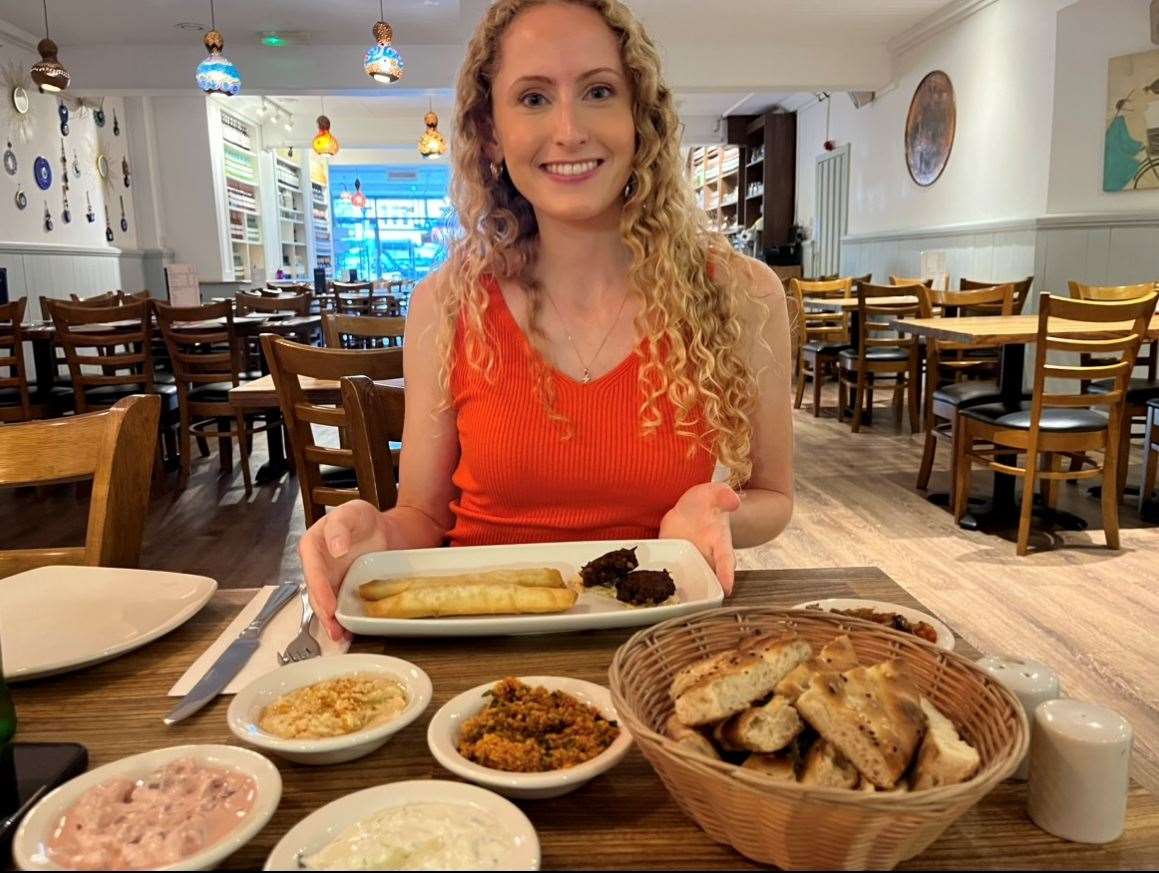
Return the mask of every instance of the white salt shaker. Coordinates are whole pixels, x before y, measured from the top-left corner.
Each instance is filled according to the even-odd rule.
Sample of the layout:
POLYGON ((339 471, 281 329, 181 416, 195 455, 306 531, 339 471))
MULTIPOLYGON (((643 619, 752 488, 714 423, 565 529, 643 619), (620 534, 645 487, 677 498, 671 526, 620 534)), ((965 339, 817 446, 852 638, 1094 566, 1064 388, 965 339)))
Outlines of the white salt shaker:
POLYGON ((1101 705, 1070 699, 1057 699, 1042 703, 1036 711, 1032 733, 1028 810, 1033 821, 1042 829, 1066 840, 1085 843, 1107 843, 1119 838, 1125 826, 1132 733, 1131 725, 1121 715, 1101 705))
MULTIPOLYGON (((1057 674, 1048 666, 1039 662, 1006 656, 990 655, 980 659, 977 664, 1013 693, 1021 703, 1027 718, 1031 734, 1031 747, 1034 741, 1034 714, 1040 703, 1058 698, 1061 694, 1057 674)), ((1011 778, 1019 780, 1026 780, 1031 757, 1029 749, 1011 778)))

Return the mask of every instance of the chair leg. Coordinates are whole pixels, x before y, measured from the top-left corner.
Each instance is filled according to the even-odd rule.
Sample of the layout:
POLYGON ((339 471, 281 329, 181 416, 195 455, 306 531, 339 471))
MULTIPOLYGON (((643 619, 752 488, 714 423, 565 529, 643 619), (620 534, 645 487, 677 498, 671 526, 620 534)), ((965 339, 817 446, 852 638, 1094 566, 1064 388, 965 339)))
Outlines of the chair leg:
POLYGON ((825 365, 819 360, 815 360, 812 372, 812 398, 813 416, 816 418, 820 416, 821 397, 823 382, 822 377, 825 371, 825 365))
POLYGON ((914 358, 907 384, 907 388, 909 403, 910 427, 912 433, 918 433, 920 429, 921 416, 920 411, 921 385, 920 364, 918 360, 914 358))
POLYGON ((1025 556, 1028 551, 1033 502, 1037 476, 1038 453, 1032 449, 1027 451, 1023 484, 1023 490, 1016 551, 1019 556, 1025 556))
POLYGON ((795 409, 800 409, 802 402, 805 388, 806 376, 806 370, 802 362, 802 364, 797 375, 795 397, 793 407, 795 409))
POLYGON ((916 486, 918 490, 927 490, 936 451, 937 438, 932 427, 926 430, 924 442, 923 453, 919 469, 916 486))
POLYGON ((1153 448, 1153 441, 1159 438, 1159 433, 1156 433, 1156 420, 1159 416, 1154 412, 1149 410, 1144 437, 1142 477, 1138 502, 1138 509, 1141 513, 1145 503, 1155 486, 1156 474, 1159 458, 1159 452, 1153 448))
POLYGON ((1108 431, 1103 473, 1103 484, 1101 496, 1101 504, 1106 545, 1109 549, 1118 550, 1120 546, 1118 508, 1120 496, 1113 485, 1118 479, 1118 466, 1126 460, 1119 457, 1119 448, 1121 444, 1116 426, 1113 421, 1108 431))
POLYGON ((846 408, 848 397, 846 378, 839 368, 838 373, 838 423, 844 422, 846 408))
POLYGON ((902 411, 905 398, 905 385, 901 378, 900 374, 894 376, 895 377, 891 403, 894 411, 895 426, 900 432, 902 421, 902 411))
POLYGON ((220 432, 226 434, 218 437, 219 464, 222 472, 231 472, 233 467, 232 458, 232 438, 226 433, 230 427, 230 420, 220 416, 217 420, 217 426, 220 432))
POLYGON ((236 425, 238 433, 238 447, 239 459, 242 470, 245 494, 247 498, 252 495, 252 479, 250 467, 251 438, 247 428, 247 422, 244 412, 239 409, 236 413, 236 425))
POLYGON ((191 461, 190 428, 191 428, 190 415, 187 408, 183 404, 180 410, 179 458, 180 468, 178 480, 178 490, 185 489, 190 475, 191 461))
MULTIPOLYGON (((1059 480, 1048 478, 1043 478, 1040 487, 1044 506, 1052 509, 1056 507, 1059 480)), ((1062 471, 1062 455, 1055 453, 1049 453, 1043 456, 1042 468, 1044 472, 1058 473, 1062 471)))
POLYGON ((863 371, 859 371, 857 379, 857 391, 854 405, 853 416, 851 427, 853 433, 859 433, 860 429, 863 408, 867 399, 872 408, 872 394, 868 389, 866 375, 863 371))
POLYGON ((201 458, 206 458, 210 455, 207 439, 200 433, 196 435, 196 440, 201 458))
POLYGON ((1119 447, 1119 453, 1116 463, 1116 470, 1117 474, 1114 480, 1116 501, 1121 501, 1125 491, 1130 464, 1131 431, 1132 425, 1132 417, 1129 412, 1125 412, 1121 427, 1119 447))

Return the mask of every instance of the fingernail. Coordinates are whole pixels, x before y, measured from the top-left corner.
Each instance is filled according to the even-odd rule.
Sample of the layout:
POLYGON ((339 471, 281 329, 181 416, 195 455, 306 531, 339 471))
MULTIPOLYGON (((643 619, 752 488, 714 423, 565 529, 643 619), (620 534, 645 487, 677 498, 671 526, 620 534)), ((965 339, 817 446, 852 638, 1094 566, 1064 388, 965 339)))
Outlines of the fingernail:
POLYGON ((342 539, 339 537, 334 537, 328 541, 328 549, 333 557, 340 557, 346 552, 342 539))

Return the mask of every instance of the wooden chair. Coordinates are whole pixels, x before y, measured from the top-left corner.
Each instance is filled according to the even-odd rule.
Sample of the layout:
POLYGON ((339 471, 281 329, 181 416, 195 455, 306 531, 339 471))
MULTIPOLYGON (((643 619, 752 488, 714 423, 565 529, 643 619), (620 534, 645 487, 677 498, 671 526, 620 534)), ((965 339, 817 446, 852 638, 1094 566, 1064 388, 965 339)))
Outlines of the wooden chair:
POLYGON ((273 296, 269 297, 249 292, 238 291, 235 296, 237 315, 264 314, 287 314, 298 317, 307 315, 309 311, 311 294, 307 293, 273 296))
POLYGON ((1156 479, 1156 473, 1159 463, 1159 399, 1151 399, 1147 405, 1147 414, 1143 445, 1143 472, 1138 503, 1138 511, 1143 514, 1145 503, 1155 487, 1156 479))
POLYGON ((329 313, 322 316, 325 346, 329 348, 360 348, 381 347, 385 345, 401 345, 405 327, 405 319, 400 317, 370 316, 355 316, 329 313))
MULTIPOLYGON (((1146 367, 1146 376, 1137 376, 1132 373, 1127 388, 1124 412, 1124 426, 1120 435, 1122 444, 1121 462, 1118 469, 1118 487, 1121 494, 1125 488, 1129 466, 1129 455, 1133 421, 1146 417, 1148 401, 1159 397, 1159 379, 1156 374, 1159 363, 1159 339, 1144 343, 1136 360, 1136 367, 1146 367)), ((1119 286, 1094 286, 1072 281, 1068 283, 1071 297, 1083 300, 1120 301, 1139 299, 1154 291, 1159 291, 1159 281, 1119 286)), ((1105 393, 1112 388, 1112 380, 1101 379, 1083 383, 1081 387, 1083 393, 1100 394, 1105 393)), ((1082 353, 1079 361, 1084 365, 1103 363, 1096 354, 1082 353)))
MULTIPOLYGON (((956 439, 959 410, 968 406, 1000 401, 1001 395, 997 381, 962 380, 981 371, 980 365, 989 362, 976 357, 966 357, 969 345, 942 341, 929 341, 926 345, 925 416, 925 441, 916 487, 920 490, 926 490, 931 473, 938 440, 947 440, 953 445, 956 439), (938 384, 942 375, 949 375, 949 384, 938 384)), ((1013 285, 1007 284, 967 291, 941 291, 919 286, 920 318, 931 318, 935 307, 940 307, 944 313, 960 317, 995 314, 1009 316, 1013 311, 1013 285)), ((950 505, 953 506, 953 487, 955 480, 952 473, 950 505)))
POLYGON ((342 403, 347 415, 349 446, 353 454, 360 497, 384 511, 394 506, 397 501, 397 460, 390 448, 390 443, 401 443, 402 439, 405 410, 405 390, 398 387, 377 385, 368 376, 345 376, 341 380, 342 403))
POLYGON ((22 328, 27 302, 24 297, 0 306, 0 422, 24 421, 34 417, 34 410, 29 389, 23 345, 25 341, 22 328))
POLYGON ((897 305, 874 305, 874 298, 915 294, 920 286, 886 286, 858 283, 856 288, 858 300, 858 343, 856 348, 848 348, 838 353, 839 421, 844 419, 848 388, 856 391, 852 420, 852 432, 859 433, 864 408, 872 409, 874 387, 884 386, 893 388, 896 423, 900 428, 903 398, 908 391, 911 432, 917 433, 919 426, 918 404, 919 368, 919 346, 914 336, 899 336, 894 328, 889 326, 889 319, 916 316, 920 303, 897 305))
POLYGON ((1003 284, 1010 284, 1014 287, 1013 298, 1013 315, 1022 314, 1032 286, 1034 277, 1030 276, 1021 280, 1010 282, 988 282, 961 277, 959 283, 959 290, 965 291, 993 287, 1003 284))
POLYGON ((120 305, 122 301, 122 293, 119 289, 83 298, 75 293, 70 293, 70 302, 75 305, 94 306, 99 307, 103 306, 120 305))
POLYGON ((1043 501, 1053 506, 1056 481, 1103 476, 1102 502, 1103 524, 1108 548, 1119 549, 1117 474, 1119 463, 1125 463, 1120 440, 1128 382, 1159 295, 1152 293, 1145 297, 1124 301, 1085 301, 1044 295, 1040 296, 1032 401, 1017 411, 1009 412, 1002 403, 984 404, 961 410, 956 456, 955 521, 965 514, 972 465, 976 461, 994 471, 1019 476, 1024 484, 1016 553, 1027 554, 1035 481, 1043 479, 1043 501), (1106 394, 1046 393, 1046 379, 1076 381, 1109 376, 1114 386, 1106 394), (1074 339, 1052 336, 1048 327, 1050 317, 1089 324, 1098 339, 1074 339), (1087 352, 1106 356, 1114 362, 1083 365, 1046 363, 1050 351, 1087 352), (1063 456, 1079 460, 1079 469, 1061 470, 1063 456), (1023 467, 1005 457, 1010 455, 1026 455, 1023 467), (1128 328, 1111 327, 1115 322, 1132 322, 1128 328), (1101 466, 1090 452, 1103 452, 1101 466), (1107 407, 1104 415, 1090 406, 1107 407))
POLYGON ((352 477, 355 464, 351 449, 343 446, 336 448, 318 445, 311 425, 339 428, 340 437, 348 424, 342 406, 313 404, 308 401, 301 385, 301 378, 338 381, 343 376, 364 375, 374 380, 402 378, 402 349, 348 350, 313 347, 291 342, 269 334, 262 334, 261 342, 275 384, 297 471, 307 526, 322 518, 327 506, 336 506, 360 496, 352 477), (323 464, 339 469, 323 472, 323 464))
POLYGON ((890 286, 923 286, 928 289, 932 289, 934 279, 906 278, 890 274, 890 286))
POLYGON ((308 283, 290 283, 278 284, 271 282, 267 282, 264 290, 279 294, 312 294, 313 290, 313 286, 308 283))
POLYGON ((789 297, 794 300, 797 316, 794 321, 794 344, 796 348, 795 360, 797 377, 794 408, 800 408, 807 380, 811 380, 813 387, 813 416, 819 417, 822 384, 829 373, 836 374, 837 354, 850 347, 848 336, 848 316, 844 313, 805 313, 804 296, 827 297, 847 297, 851 296, 852 280, 847 278, 820 282, 813 282, 792 278, 789 282, 789 297))
POLYGON ((240 384, 239 372, 242 368, 242 350, 233 327, 233 308, 228 301, 192 307, 176 307, 160 302, 154 303, 157 319, 175 371, 180 419, 180 460, 179 487, 184 488, 188 480, 191 464, 191 435, 200 439, 217 438, 219 447, 219 463, 223 473, 232 469, 231 439, 237 438, 246 497, 253 493, 249 458, 253 434, 267 430, 268 425, 254 426, 242 409, 232 406, 229 401, 229 390, 240 384), (220 320, 223 324, 198 324, 220 320))
POLYGON ((45 565, 72 565, 137 567, 149 499, 149 476, 157 438, 160 403, 159 397, 136 395, 122 399, 107 411, 50 420, 12 424, 0 428, 0 486, 25 486, 93 477, 85 546, 0 551, 0 578, 45 565))

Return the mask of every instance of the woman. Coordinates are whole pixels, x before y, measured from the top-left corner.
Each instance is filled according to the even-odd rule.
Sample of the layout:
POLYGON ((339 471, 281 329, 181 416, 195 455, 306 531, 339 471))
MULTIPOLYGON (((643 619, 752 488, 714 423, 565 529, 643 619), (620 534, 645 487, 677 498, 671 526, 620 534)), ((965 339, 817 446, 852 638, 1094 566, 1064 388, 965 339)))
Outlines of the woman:
POLYGON ((768 266, 734 253, 723 237, 708 232, 681 170, 679 123, 654 45, 619 0, 498 0, 490 6, 469 46, 458 84, 452 194, 463 229, 443 268, 419 285, 412 298, 403 348, 407 404, 397 506, 382 514, 362 501, 346 503, 309 528, 299 548, 315 608, 333 638, 344 633, 334 619, 335 590, 353 559, 369 551, 460 545, 660 537, 689 539, 706 556, 727 592, 733 586, 734 549, 766 542, 785 528, 792 511, 792 456, 788 369, 789 341, 784 289, 768 266), (728 471, 728 483, 712 480, 717 461, 728 471))

